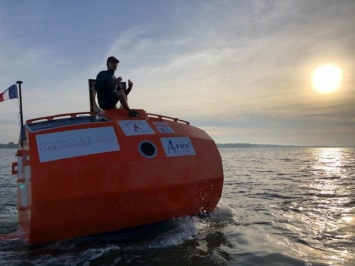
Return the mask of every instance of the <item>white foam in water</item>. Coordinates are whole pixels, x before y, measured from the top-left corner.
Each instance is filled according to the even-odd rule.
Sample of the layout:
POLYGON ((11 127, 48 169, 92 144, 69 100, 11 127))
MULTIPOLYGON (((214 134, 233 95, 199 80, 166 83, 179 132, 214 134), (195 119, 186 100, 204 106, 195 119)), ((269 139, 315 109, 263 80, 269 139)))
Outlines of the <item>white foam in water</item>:
MULTIPOLYGON (((176 228, 160 236, 148 246, 151 248, 165 248, 173 246, 177 246, 183 243, 188 240, 192 239, 200 232, 209 229, 210 225, 209 220, 200 219, 195 216, 185 216, 187 217, 178 218, 173 221, 176 226, 176 228)), ((218 220, 228 218, 233 219, 234 210, 230 208, 227 204, 220 203, 210 215, 211 220, 218 220)))
POLYGON ((212 219, 217 218, 228 218, 233 217, 235 210, 230 207, 226 204, 220 202, 216 208, 211 212, 210 216, 212 219))
POLYGON ((111 251, 116 251, 120 249, 119 247, 112 245, 109 246, 100 248, 94 248, 88 249, 79 253, 64 255, 63 255, 59 257, 51 257, 51 255, 45 255, 41 257, 36 260, 30 261, 35 265, 41 266, 46 265, 78 265, 78 263, 83 264, 81 265, 89 266, 90 265, 90 261, 97 259, 111 251))
POLYGON ((187 240, 192 239, 198 232, 198 231, 204 227, 203 223, 196 217, 191 217, 187 216, 189 217, 184 217, 175 219, 174 222, 177 227, 169 232, 165 233, 157 238, 153 243, 148 246, 151 248, 164 248, 172 246, 176 246, 181 244, 187 240))

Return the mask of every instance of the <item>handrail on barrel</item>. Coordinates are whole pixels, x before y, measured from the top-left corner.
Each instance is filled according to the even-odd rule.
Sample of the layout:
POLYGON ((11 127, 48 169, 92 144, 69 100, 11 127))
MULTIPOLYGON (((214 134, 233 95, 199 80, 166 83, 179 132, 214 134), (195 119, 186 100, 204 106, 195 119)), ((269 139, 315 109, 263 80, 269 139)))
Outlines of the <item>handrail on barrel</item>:
POLYGON ((27 124, 29 124, 43 120, 49 121, 53 120, 57 118, 68 116, 70 116, 72 118, 76 117, 80 115, 86 114, 87 115, 93 115, 93 113, 89 112, 80 112, 78 113, 71 113, 61 114, 50 116, 43 117, 31 119, 26 121, 27 124))
POLYGON ((184 123, 188 125, 189 125, 191 124, 187 121, 176 118, 174 118, 162 115, 155 114, 149 113, 147 113, 147 116, 150 117, 154 118, 155 117, 159 119, 166 119, 171 120, 175 122, 184 123))
MULTIPOLYGON (((27 120, 26 123, 29 124, 36 122, 43 121, 51 121, 58 118, 64 118, 65 116, 73 118, 78 116, 81 115, 92 115, 95 113, 89 112, 80 112, 76 113, 69 113, 61 114, 50 116, 41 117, 27 120)), ((183 123, 189 125, 191 124, 188 121, 179 119, 180 118, 175 118, 167 116, 149 113, 147 113, 147 116, 151 118, 157 118, 162 120, 164 119, 173 121, 179 123, 183 123)))

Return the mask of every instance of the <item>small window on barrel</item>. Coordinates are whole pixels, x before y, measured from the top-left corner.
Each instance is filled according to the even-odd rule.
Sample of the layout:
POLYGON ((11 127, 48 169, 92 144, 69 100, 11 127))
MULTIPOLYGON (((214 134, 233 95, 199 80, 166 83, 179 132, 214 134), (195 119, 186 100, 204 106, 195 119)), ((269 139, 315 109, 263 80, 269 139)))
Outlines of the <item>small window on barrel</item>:
POLYGON ((155 157, 157 154, 157 149, 155 145, 152 142, 148 141, 144 141, 139 144, 139 150, 140 152, 144 157, 151 158, 155 157))

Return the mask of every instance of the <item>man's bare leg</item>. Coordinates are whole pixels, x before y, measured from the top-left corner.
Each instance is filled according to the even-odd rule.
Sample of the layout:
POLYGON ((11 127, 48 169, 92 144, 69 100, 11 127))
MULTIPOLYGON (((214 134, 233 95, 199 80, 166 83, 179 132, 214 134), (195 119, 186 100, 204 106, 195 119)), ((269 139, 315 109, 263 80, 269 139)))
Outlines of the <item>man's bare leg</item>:
POLYGON ((122 92, 121 90, 117 92, 118 99, 119 99, 121 104, 124 108, 125 109, 129 112, 131 111, 131 110, 128 104, 126 96, 123 92, 123 90, 122 92))
POLYGON ((126 96, 123 91, 118 91, 117 94, 118 97, 122 106, 123 106, 125 110, 126 109, 129 115, 129 116, 133 117, 137 117, 142 115, 142 114, 134 110, 129 108, 129 105, 128 105, 126 96))

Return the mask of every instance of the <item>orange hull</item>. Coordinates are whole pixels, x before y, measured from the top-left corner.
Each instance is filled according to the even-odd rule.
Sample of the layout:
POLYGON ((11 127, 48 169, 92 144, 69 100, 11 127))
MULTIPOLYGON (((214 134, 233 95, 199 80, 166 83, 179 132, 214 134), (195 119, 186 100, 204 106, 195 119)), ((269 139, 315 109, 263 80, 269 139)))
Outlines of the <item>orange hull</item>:
POLYGON ((18 197, 19 223, 30 243, 42 243, 112 231, 152 223, 178 217, 212 211, 216 206, 221 196, 223 181, 223 172, 221 158, 214 141, 202 130, 192 126, 188 122, 161 116, 143 113, 143 117, 129 118, 124 110, 110 110, 105 114, 109 121, 97 121, 87 113, 82 118, 80 113, 28 120, 25 126, 27 140, 23 148, 17 152, 18 162, 13 164, 13 172, 18 174, 18 197))

